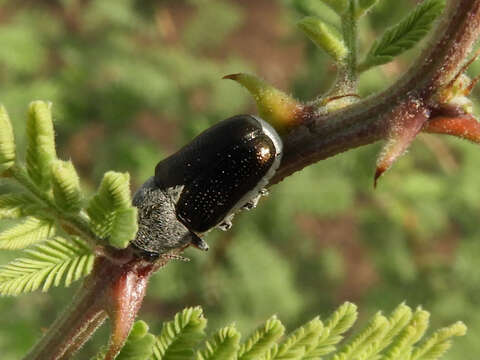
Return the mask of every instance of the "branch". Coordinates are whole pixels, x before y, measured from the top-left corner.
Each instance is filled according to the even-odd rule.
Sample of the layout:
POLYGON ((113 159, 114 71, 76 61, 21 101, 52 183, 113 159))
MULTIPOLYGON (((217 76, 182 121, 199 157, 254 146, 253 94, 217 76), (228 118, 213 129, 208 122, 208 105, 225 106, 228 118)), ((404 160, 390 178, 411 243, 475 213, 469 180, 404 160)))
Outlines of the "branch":
POLYGON ((113 359, 124 344, 145 295, 148 279, 157 268, 163 266, 166 262, 154 264, 132 256, 130 249, 118 250, 111 248, 105 248, 97 258, 92 272, 79 290, 72 303, 58 318, 39 342, 25 358, 31 360, 53 360, 68 359, 85 343, 108 316, 112 322, 112 334, 108 353, 105 359, 113 359))
POLYGON ((439 89, 448 84, 461 67, 480 32, 480 0, 451 0, 442 21, 435 30, 436 36, 430 40, 429 45, 407 73, 394 84, 383 92, 328 115, 316 114, 307 107, 302 115, 303 124, 296 127, 283 137, 285 150, 282 163, 271 182, 273 184, 315 162, 354 148, 384 139, 388 136, 390 119, 395 110, 407 105, 413 101, 418 101, 428 107, 435 107, 434 96, 439 89))

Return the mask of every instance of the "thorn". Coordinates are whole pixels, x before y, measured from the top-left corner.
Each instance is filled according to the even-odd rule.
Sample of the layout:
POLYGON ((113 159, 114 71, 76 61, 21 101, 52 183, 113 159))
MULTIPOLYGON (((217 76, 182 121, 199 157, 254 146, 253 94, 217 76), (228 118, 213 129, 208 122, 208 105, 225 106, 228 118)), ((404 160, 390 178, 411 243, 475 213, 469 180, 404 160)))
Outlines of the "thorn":
POLYGON ((390 127, 390 133, 387 142, 379 156, 374 177, 374 188, 376 188, 378 180, 393 164, 400 156, 404 154, 410 145, 422 128, 430 113, 417 102, 414 100, 397 108, 392 115, 390 127))
POLYGON ((271 85, 267 83, 262 79, 253 75, 241 73, 237 73, 224 76, 223 79, 228 79, 236 81, 248 90, 255 99, 260 117, 268 122, 280 133, 284 132, 291 127, 308 116, 308 108, 294 98, 271 85))
POLYGON ((476 85, 480 79, 480 75, 477 75, 476 77, 472 79, 469 85, 465 90, 465 95, 469 95, 473 90, 476 85))
POLYGON ((423 131, 428 133, 445 134, 468 140, 474 143, 480 144, 480 122, 472 115, 466 114, 460 116, 454 117, 438 116, 431 119, 424 124, 423 131))
POLYGON ((115 280, 110 290, 106 305, 108 314, 112 323, 110 339, 108 349, 105 360, 113 360, 119 352, 126 340, 134 322, 136 316, 141 306, 146 290, 148 279, 154 270, 152 264, 145 267, 128 269, 115 280))
MULTIPOLYGON (((444 87, 447 88, 451 88, 458 79, 468 68, 480 55, 480 48, 475 51, 475 52, 471 59, 468 60, 461 68, 450 82, 444 87)), ((475 85, 478 80, 476 77, 475 84, 472 86, 476 86, 475 85)), ((471 92, 468 92, 464 95, 467 95, 471 92)), ((469 86, 467 89, 471 88, 469 86)))
POLYGON ((377 166, 374 177, 374 182, 373 186, 375 190, 376 189, 378 180, 379 178, 387 169, 383 168, 381 168, 377 166))

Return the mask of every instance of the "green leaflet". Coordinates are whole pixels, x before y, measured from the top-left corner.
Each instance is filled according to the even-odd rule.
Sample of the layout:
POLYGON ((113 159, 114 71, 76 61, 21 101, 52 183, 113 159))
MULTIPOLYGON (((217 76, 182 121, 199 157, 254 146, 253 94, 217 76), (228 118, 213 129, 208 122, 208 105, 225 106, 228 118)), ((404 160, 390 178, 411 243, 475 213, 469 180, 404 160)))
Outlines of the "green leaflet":
POLYGON ((355 15, 357 18, 362 16, 366 14, 373 6, 377 4, 379 0, 357 0, 355 12, 355 15))
POLYGON ((124 346, 121 351, 116 358, 116 360, 145 360, 149 359, 152 355, 154 342, 156 337, 148 332, 149 328, 145 322, 140 320, 140 321, 135 322, 124 346))
POLYGON ((0 105, 0 174, 7 170, 14 165, 16 156, 15 151, 15 144, 12 126, 9 118, 5 108, 0 105))
POLYGON ((79 178, 71 161, 55 160, 52 165, 52 184, 55 203, 61 209, 68 212, 78 212, 81 207, 81 199, 82 197, 80 187, 79 178))
POLYGON ((24 218, 12 220, 3 220, 0 229, 0 249, 21 249, 40 241, 46 240, 54 236, 55 232, 55 228, 54 223, 50 220, 30 216, 24 218))
POLYGON ((325 322, 324 330, 320 335, 316 346, 310 349, 305 356, 306 359, 316 359, 332 352, 336 350, 335 345, 339 343, 343 338, 343 334, 351 328, 357 319, 357 306, 351 303, 346 302, 337 309, 325 322))
POLYGON ((8 219, 19 218, 26 215, 34 213, 39 207, 34 198, 25 193, 9 193, 0 195, 0 219, 8 219))
POLYGON ((204 330, 208 321, 203 317, 203 310, 199 307, 185 308, 182 312, 176 314, 174 320, 163 324, 162 330, 156 341, 154 348, 154 359, 157 360, 167 359, 172 360, 189 360, 193 358, 194 353, 194 349, 200 341, 204 338, 205 334, 204 330))
POLYGON ((205 345, 205 349, 197 352, 195 359, 198 360, 233 360, 237 358, 237 352, 239 348, 240 333, 232 326, 228 326, 223 328, 216 332, 211 340, 207 341, 205 345))
POLYGON ((35 101, 30 104, 26 129, 27 138, 26 165, 29 176, 38 187, 43 190, 47 190, 50 185, 50 181, 51 173, 50 168, 52 163, 56 158, 55 144, 53 124, 51 114, 51 103, 39 101, 35 101))
POLYGON ((315 348, 317 344, 319 335, 322 333, 324 327, 318 316, 304 325, 300 327, 287 337, 287 338, 278 348, 278 350, 275 355, 270 358, 273 359, 290 359, 299 357, 302 358, 311 350, 315 348))
POLYGON ((276 316, 272 316, 264 325, 259 328, 242 344, 238 353, 238 360, 253 360, 262 358, 267 352, 285 332, 285 328, 282 323, 278 320, 276 316))
MULTIPOLYGON (((287 360, 317 360, 326 359, 326 352, 316 351, 328 349, 330 353, 335 351, 334 344, 343 339, 342 334, 351 328, 357 317, 357 309, 354 304, 346 303, 341 306, 325 321, 325 326, 317 317, 297 329, 280 344, 277 343, 284 331, 284 326, 274 315, 260 327, 239 347, 240 333, 231 325, 217 331, 211 340, 205 342, 203 351, 196 353, 196 360, 227 360, 231 359, 246 360, 282 359, 287 360)), ((428 325, 429 313, 419 308, 412 315, 412 309, 402 303, 392 312, 388 318, 378 313, 372 318, 366 328, 356 335, 348 345, 328 359, 357 360, 438 360, 450 346, 453 336, 463 336, 467 328, 461 321, 437 331, 419 346, 414 346, 423 336, 428 325), (395 352, 390 351, 400 346, 403 350, 395 352)), ((186 309, 176 314, 174 320, 164 323, 161 335, 157 338, 151 358, 150 336, 147 325, 140 321, 136 323, 118 359, 125 360, 189 360, 193 358, 193 350, 198 346, 198 342, 204 335, 206 320, 200 307, 186 309)), ((93 360, 104 360, 104 353, 100 352, 93 360)))
POLYGON ((316 45, 320 47, 336 61, 338 62, 342 62, 348 54, 348 50, 338 30, 319 19, 314 17, 305 17, 297 24, 316 45))
POLYGON ((445 0, 425 0, 418 5, 408 16, 399 23, 386 31, 380 39, 375 41, 364 60, 358 67, 358 71, 364 71, 372 67, 390 62, 398 55, 411 48, 423 38, 427 34, 436 18, 441 14, 445 6, 445 0))
POLYGON ((395 338, 407 327, 411 320, 413 315, 411 309, 403 303, 394 310, 388 319, 389 324, 389 328, 387 332, 382 340, 378 345, 379 351, 383 350, 388 346, 392 344, 394 338, 395 338))
POLYGON ((356 357, 360 357, 365 354, 373 354, 372 347, 375 347, 383 338, 388 330, 388 320, 381 313, 377 313, 371 320, 365 329, 356 336, 348 345, 344 346, 342 350, 333 357, 333 360, 342 360, 351 359, 354 353, 356 357))
POLYGON ((458 322, 448 327, 444 328, 437 331, 428 339, 421 345, 414 350, 409 360, 435 360, 441 357, 451 346, 451 338, 455 336, 465 336, 467 328, 463 322, 458 322))
POLYGON ((131 205, 131 200, 129 184, 129 177, 128 173, 119 173, 111 171, 105 174, 97 192, 90 201, 86 210, 90 218, 90 224, 95 233, 101 238, 108 240, 109 244, 118 248, 123 248, 127 246, 130 240, 134 239, 137 229, 137 209, 131 205))
POLYGON ((73 282, 88 274, 92 269, 94 257, 92 250, 88 247, 84 241, 78 238, 65 239, 57 237, 24 250, 22 257, 18 258, 7 264, 0 267, 0 295, 17 295, 21 293, 30 292, 42 287, 42 291, 46 291, 52 286, 58 286, 62 284, 67 287, 73 282))
POLYGON ((404 328, 392 341, 391 345, 385 352, 381 359, 384 360, 391 360, 400 359, 411 353, 413 345, 420 340, 425 333, 428 326, 429 318, 429 313, 419 308, 418 308, 413 315, 408 323, 404 328))

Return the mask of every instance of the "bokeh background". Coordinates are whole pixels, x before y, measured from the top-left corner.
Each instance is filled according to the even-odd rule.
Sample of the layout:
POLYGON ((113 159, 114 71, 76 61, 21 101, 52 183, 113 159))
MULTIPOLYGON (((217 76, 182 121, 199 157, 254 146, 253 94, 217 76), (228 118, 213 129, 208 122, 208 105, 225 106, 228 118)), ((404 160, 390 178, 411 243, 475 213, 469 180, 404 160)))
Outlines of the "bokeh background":
MULTIPOLYGON (((389 311, 402 301, 414 307, 420 305, 433 313, 433 326, 442 326, 461 319, 470 327, 467 337, 457 340, 447 359, 476 359, 480 351, 480 226, 480 147, 444 136, 420 135, 409 152, 381 180, 375 192, 372 185, 375 160, 381 144, 364 147, 311 166, 271 188, 271 195, 255 210, 237 216, 230 232, 212 231, 207 238, 212 248, 207 254, 192 249, 185 252, 193 261, 172 263, 153 277, 140 318, 148 321, 157 334, 163 322, 185 306, 202 305, 208 318, 210 330, 232 322, 247 333, 275 312, 291 329, 317 314, 324 315, 346 300, 355 302, 361 309, 361 321, 379 309, 389 311)), ((18 144, 25 143, 23 134, 27 104, 34 99, 52 100, 60 155, 72 159, 82 177, 84 189, 94 190, 105 170, 130 171, 134 190, 151 175, 157 162, 204 129, 222 119, 240 113, 256 113, 253 101, 241 87, 220 77, 229 73, 252 72, 305 101, 328 89, 336 75, 333 63, 294 26, 303 15, 316 15, 336 24, 339 20, 318 0, 182 0, 0 0, 0 100, 7 107, 15 126, 18 144)), ((74 289, 55 289, 48 294, 38 293, 0 299, 0 352, 2 360, 19 359, 70 301, 74 289)), ((415 1, 382 0, 372 13, 360 23, 360 48, 364 53, 379 33, 402 18, 415 5, 415 1)), ((383 89, 406 70, 418 50, 412 50, 394 62, 367 72, 360 79, 361 96, 383 89)), ((76 358, 87 359, 106 339, 108 330, 104 327, 76 358)), ((2 252, 0 258, 4 264, 16 254, 2 252)), ((472 64, 471 74, 480 73, 480 64, 472 64)))

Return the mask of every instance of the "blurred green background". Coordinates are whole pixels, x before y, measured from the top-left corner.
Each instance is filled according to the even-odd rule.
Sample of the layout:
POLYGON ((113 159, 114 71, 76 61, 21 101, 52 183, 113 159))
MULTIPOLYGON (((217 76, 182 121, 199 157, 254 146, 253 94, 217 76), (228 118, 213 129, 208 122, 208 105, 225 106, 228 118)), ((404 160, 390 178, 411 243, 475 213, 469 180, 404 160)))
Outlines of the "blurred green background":
MULTIPOLYGON (((433 324, 439 327, 461 319, 470 327, 467 337, 457 340, 447 359, 476 359, 480 349, 480 267, 480 189, 480 147, 444 136, 420 135, 409 152, 381 180, 377 191, 372 188, 375 160, 382 144, 376 144, 345 153, 296 173, 271 189, 271 195, 255 210, 237 216, 230 232, 213 231, 206 237, 211 246, 210 253, 188 250, 189 263, 172 263, 153 277, 141 315, 158 334, 162 322, 186 306, 203 305, 211 329, 233 322, 246 333, 275 312, 291 329, 317 314, 326 315, 346 299, 359 305, 363 319, 380 309, 388 311, 404 300, 411 306, 421 305, 433 313, 433 324)), ((83 187, 93 190, 105 170, 130 171, 134 190, 152 174, 156 163, 205 128, 226 117, 241 113, 256 113, 252 99, 237 84, 220 78, 229 73, 252 72, 305 101, 328 89, 336 75, 332 62, 295 28, 295 22, 304 15, 317 15, 334 23, 339 21, 317 0, 163 1, 157 0, 0 0, 0 100, 8 109, 15 126, 18 144, 22 144, 26 109, 29 102, 38 99, 53 101, 60 157, 72 159, 83 179, 83 187)), ((54 289, 48 294, 38 293, 0 300, 0 350, 1 360, 20 359, 73 296, 73 289, 54 289)), ((411 10, 416 1, 382 0, 372 13, 360 23, 360 49, 367 50, 376 36, 411 10)), ((367 72, 359 79, 362 96, 386 87, 405 71, 419 49, 408 52, 395 62, 367 72)), ((76 358, 87 359, 106 339, 108 330, 104 327, 76 358)), ((4 264, 16 254, 1 252, 0 259, 4 264)), ((472 74, 480 73, 480 65, 472 65, 472 74)))

